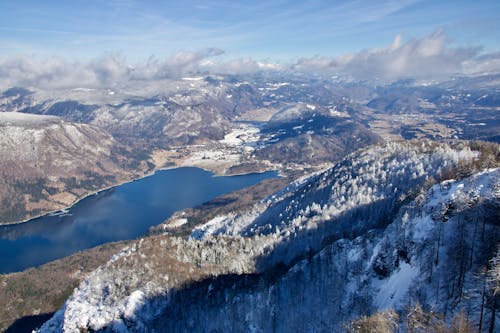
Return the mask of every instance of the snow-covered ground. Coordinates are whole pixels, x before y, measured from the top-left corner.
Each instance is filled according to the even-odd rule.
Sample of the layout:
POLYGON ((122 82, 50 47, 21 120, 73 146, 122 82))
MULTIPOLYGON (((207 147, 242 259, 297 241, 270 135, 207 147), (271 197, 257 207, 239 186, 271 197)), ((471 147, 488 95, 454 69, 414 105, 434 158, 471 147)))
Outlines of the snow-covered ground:
POLYGON ((252 149, 255 144, 259 141, 260 137, 260 130, 256 127, 249 125, 244 124, 240 124, 238 128, 234 129, 229 133, 225 135, 224 139, 218 141, 222 144, 232 147, 238 147, 243 146, 252 149))
POLYGON ((210 170, 215 172, 219 174, 224 174, 227 169, 232 166, 239 164, 241 157, 241 155, 239 151, 231 149, 232 150, 223 149, 213 150, 209 148, 208 149, 204 148, 205 149, 197 149, 191 152, 191 154, 182 161, 181 166, 194 166, 210 170))

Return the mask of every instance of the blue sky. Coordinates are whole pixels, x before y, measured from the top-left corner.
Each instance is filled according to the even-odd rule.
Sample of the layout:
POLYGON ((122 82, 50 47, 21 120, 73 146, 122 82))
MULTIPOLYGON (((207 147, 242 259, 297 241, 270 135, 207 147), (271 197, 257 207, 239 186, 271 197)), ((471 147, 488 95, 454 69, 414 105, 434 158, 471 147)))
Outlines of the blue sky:
POLYGON ((74 87, 104 87, 170 79, 203 72, 223 74, 246 74, 264 70, 295 71, 325 75, 340 75, 355 79, 391 81, 406 78, 429 80, 444 80, 456 75, 479 75, 500 73, 500 1, 428 0, 277 0, 273 1, 199 0, 154 1, 116 0, 58 1, 54 0, 0 0, 0 86, 20 86, 62 89, 74 87))
POLYGON ((181 50, 197 50, 211 47, 224 50, 227 57, 248 57, 278 61, 292 61, 297 58, 317 55, 338 56, 355 52, 364 49, 390 45, 397 34, 402 33, 404 40, 420 37, 442 28, 453 45, 464 47, 481 46, 485 52, 499 51, 500 37, 500 1, 464 1, 460 0, 426 1, 413 0, 393 1, 317 1, 313 0, 243 1, 195 1, 191 0, 175 1, 143 1, 125 0, 103 1, 96 0, 78 1, 46 1, 2 0, 0 4, 0 56, 28 55, 49 56, 53 55, 74 58, 89 58, 111 53, 119 53, 131 60, 145 59, 152 55, 161 58, 181 50))

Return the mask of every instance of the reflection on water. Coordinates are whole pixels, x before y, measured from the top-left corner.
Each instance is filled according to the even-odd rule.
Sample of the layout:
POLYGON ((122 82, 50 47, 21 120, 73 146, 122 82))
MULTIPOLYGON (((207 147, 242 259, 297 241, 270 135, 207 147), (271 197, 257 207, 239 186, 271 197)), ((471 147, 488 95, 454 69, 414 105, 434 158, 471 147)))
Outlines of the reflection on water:
POLYGON ((68 210, 57 214, 51 214, 17 225, 0 227, 0 273, 12 272, 39 265, 106 242, 135 238, 146 233, 149 227, 160 223, 177 210, 198 205, 222 194, 252 185, 264 179, 277 176, 275 172, 224 177, 215 177, 210 173, 197 168, 180 168, 160 171, 149 177, 102 192, 84 199, 68 210))

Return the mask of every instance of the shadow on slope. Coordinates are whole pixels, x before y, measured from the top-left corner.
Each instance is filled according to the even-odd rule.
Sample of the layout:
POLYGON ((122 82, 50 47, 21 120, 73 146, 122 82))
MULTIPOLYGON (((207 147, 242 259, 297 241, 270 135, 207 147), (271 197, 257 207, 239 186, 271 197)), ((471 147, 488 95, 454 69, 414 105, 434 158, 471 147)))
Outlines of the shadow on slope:
MULTIPOLYGON (((358 235, 363 235, 363 242, 372 243, 366 248, 368 259, 371 255, 375 241, 383 234, 382 230, 374 230, 370 227, 384 228, 395 219, 398 208, 384 218, 374 220, 363 229, 362 223, 357 223, 350 232, 340 231, 321 236, 326 229, 320 227, 314 231, 289 240, 257 260, 261 270, 254 274, 230 274, 215 276, 191 283, 166 295, 160 295, 147 300, 144 306, 135 310, 136 318, 152 318, 144 314, 151 313, 151 305, 163 304, 162 309, 153 321, 148 323, 148 329, 163 332, 185 331, 200 332, 248 331, 254 326, 265 331, 287 331, 293 327, 299 331, 311 331, 337 330, 350 315, 366 315, 373 312, 372 295, 354 290, 355 297, 344 304, 349 284, 348 275, 360 273, 358 263, 353 264, 344 259, 358 235), (317 250, 300 252, 286 263, 278 259, 290 248, 299 248, 308 241, 316 240, 323 239, 317 250)), ((470 225, 466 228, 458 228, 457 239, 470 237, 462 247, 464 251, 461 256, 451 257, 447 264, 439 268, 451 284, 460 283, 459 270, 474 271, 485 265, 494 254, 496 245, 500 239, 498 202, 486 202, 463 212, 466 220, 460 218, 453 222, 459 226, 464 221, 470 225), (479 232, 472 239, 470 229, 476 229, 486 223, 486 233, 482 240, 479 232), (477 245, 473 256, 469 251, 471 242, 477 245), (469 258, 473 258, 470 264, 465 263, 469 258)), ((447 293, 442 301, 456 309, 466 305, 469 301, 460 299, 461 292, 456 287, 455 292, 447 293)), ((386 250, 394 254, 406 237, 404 231, 399 235, 394 235, 396 241, 386 250)), ((380 207, 380 203, 364 208, 359 214, 365 214, 380 207)), ((142 327, 123 319, 132 331, 141 331, 142 327)), ((374 280, 385 279, 373 267, 372 272, 374 280)), ((456 244, 450 242, 441 245, 454 252, 456 244)), ((431 272, 429 283, 436 283, 431 272)), ((428 243, 428 248, 434 248, 434 243, 428 243)), ((344 216, 343 226, 349 219, 344 216)), ((390 268, 397 271, 397 266, 390 268)), ((366 288, 360 283, 359 288, 366 288)))
MULTIPOLYGON (((292 294, 302 295, 310 278, 294 270, 294 266, 304 259, 307 263, 316 262, 315 269, 322 269, 321 259, 316 254, 341 238, 353 239, 375 228, 382 228, 392 222, 401 204, 386 200, 377 202, 353 209, 332 221, 327 222, 317 228, 301 232, 277 245, 267 253, 258 258, 256 262, 257 272, 253 274, 226 274, 188 283, 179 289, 147 299, 142 305, 135 309, 132 321, 124 318, 103 329, 103 332, 110 332, 125 324, 130 331, 144 331, 143 323, 147 323, 147 330, 154 330, 158 332, 203 331, 211 332, 236 331, 248 331, 249 322, 242 317, 249 302, 253 302, 252 295, 265 298, 257 301, 255 312, 259 319, 265 322, 264 326, 271 331, 280 331, 284 326, 282 319, 287 316, 286 299, 297 298, 292 294), (286 279, 287 274, 291 274, 292 288, 283 288, 281 280, 286 279), (213 318, 219 317, 220 323, 213 318)), ((369 303, 365 299, 359 298, 360 308, 369 303)), ((304 326, 300 329, 309 330, 311 327, 304 326)), ((329 311, 339 311, 330 307, 329 311)), ((333 283, 338 278, 332 278, 333 283)))

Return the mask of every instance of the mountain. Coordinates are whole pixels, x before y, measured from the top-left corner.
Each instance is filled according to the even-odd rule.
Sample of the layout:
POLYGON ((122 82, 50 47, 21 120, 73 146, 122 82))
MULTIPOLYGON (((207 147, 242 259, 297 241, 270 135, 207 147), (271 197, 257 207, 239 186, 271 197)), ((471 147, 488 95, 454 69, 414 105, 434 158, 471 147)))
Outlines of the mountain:
POLYGON ((382 138, 367 127, 356 121, 346 113, 333 112, 331 108, 301 103, 286 106, 274 114, 269 121, 261 126, 260 132, 265 139, 262 147, 255 152, 255 156, 262 159, 268 159, 276 163, 295 163, 301 165, 306 165, 312 161, 319 163, 336 162, 344 156, 360 148, 383 142, 382 138))
POLYGON ((126 151, 113 137, 103 130, 95 126, 68 122, 58 117, 26 114, 15 112, 0 112, 0 223, 15 222, 54 210, 65 208, 84 196, 108 186, 116 184, 134 176, 128 165, 135 163, 132 158, 120 153, 120 150, 126 151))
POLYGON ((112 89, 97 89, 83 88, 46 90, 16 87, 8 89, 0 94, 0 116, 10 121, 3 131, 5 156, 0 156, 0 162, 5 165, 3 185, 0 189, 0 222, 16 222, 56 209, 65 208, 84 195, 120 182, 138 177, 163 167, 180 166, 197 166, 211 170, 219 174, 255 172, 278 168, 284 172, 307 169, 317 169, 321 164, 335 162, 345 154, 383 140, 366 126, 345 113, 331 111, 331 105, 338 96, 329 93, 331 87, 304 86, 302 81, 282 82, 277 79, 253 77, 223 77, 201 76, 165 80, 160 86, 144 82, 143 86, 118 86, 112 89), (17 131, 22 138, 11 140, 12 131, 17 131), (30 134, 36 130, 41 139, 34 140, 30 134), (26 152, 30 148, 33 153, 27 161, 26 152), (29 125, 23 125, 28 119, 32 120, 29 125), (311 95, 317 89, 317 97, 311 95), (89 147, 97 147, 96 153, 89 147))
POLYGON ((337 161, 346 154, 368 145, 388 140, 423 138, 438 139, 476 139, 499 142, 498 101, 497 76, 458 77, 446 82, 421 82, 405 80, 383 85, 377 85, 338 78, 282 73, 265 75, 199 75, 151 82, 141 81, 119 84, 106 88, 79 88, 50 90, 16 87, 5 90, 0 96, 0 110, 45 115, 55 115, 67 121, 100 127, 129 148, 145 150, 145 155, 160 154, 168 157, 167 164, 184 165, 185 162, 217 169, 208 163, 214 155, 232 155, 220 173, 254 163, 261 165, 253 171, 262 169, 264 165, 288 169, 316 168, 320 165, 337 161), (225 136, 239 130, 242 125, 249 127, 257 140, 243 143, 239 148, 224 143, 225 136))
MULTIPOLYGON (((351 320, 389 308, 403 315, 417 303, 427 310, 438 312, 449 318, 463 310, 473 323, 495 323, 496 300, 487 271, 495 257, 500 234, 500 195, 499 147, 494 144, 460 142, 448 144, 420 140, 379 145, 353 153, 330 168, 301 178, 250 208, 213 217, 194 228, 188 238, 175 237, 166 233, 142 238, 126 248, 88 276, 51 320, 41 327, 40 332, 106 331, 127 332, 156 331, 160 332, 183 331, 202 332, 239 331, 243 332, 338 331, 351 320)), ((174 230, 179 221, 166 221, 167 230, 174 230)))

